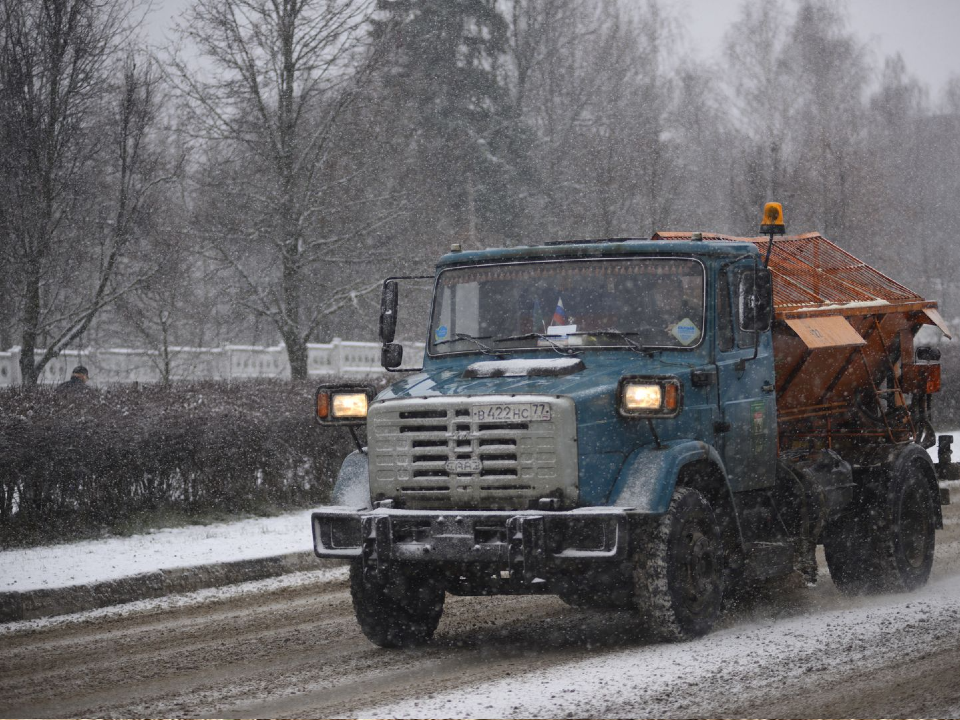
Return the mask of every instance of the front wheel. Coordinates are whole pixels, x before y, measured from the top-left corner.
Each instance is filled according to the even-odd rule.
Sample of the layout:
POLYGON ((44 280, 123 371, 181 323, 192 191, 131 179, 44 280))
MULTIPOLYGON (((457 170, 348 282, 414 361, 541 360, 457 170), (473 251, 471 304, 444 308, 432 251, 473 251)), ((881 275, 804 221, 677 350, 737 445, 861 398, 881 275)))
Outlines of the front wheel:
POLYGON ((360 561, 354 561, 350 569, 351 594, 356 617, 363 633, 372 643, 385 648, 408 647, 426 642, 432 637, 442 616, 445 594, 443 586, 435 580, 413 571, 397 569, 391 572, 385 582, 366 576, 360 561))
POLYGON ((714 513, 708 502, 697 490, 678 487, 667 511, 659 520, 652 534, 638 550, 635 557, 634 581, 638 607, 651 631, 661 640, 680 641, 702 636, 711 630, 720 616, 723 594, 724 553, 720 530, 714 513))

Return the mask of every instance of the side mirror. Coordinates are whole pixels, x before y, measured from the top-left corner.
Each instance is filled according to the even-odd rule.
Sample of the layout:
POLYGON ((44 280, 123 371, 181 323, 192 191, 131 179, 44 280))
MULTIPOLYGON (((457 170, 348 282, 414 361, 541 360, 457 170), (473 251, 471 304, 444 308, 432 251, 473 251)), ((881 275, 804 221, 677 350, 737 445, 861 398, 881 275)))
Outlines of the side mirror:
POLYGON ((386 370, 391 370, 401 366, 403 355, 403 345, 396 343, 386 343, 382 346, 381 355, 381 364, 386 370))
POLYGON ((740 275, 740 280, 738 296, 739 304, 740 329, 747 332, 764 332, 771 327, 773 311, 772 286, 772 277, 770 271, 764 268, 758 268, 754 270, 744 270, 740 275))
POLYGON ((385 345, 392 343, 396 334, 399 291, 398 283, 394 280, 386 280, 383 286, 380 307, 379 334, 381 342, 385 345))

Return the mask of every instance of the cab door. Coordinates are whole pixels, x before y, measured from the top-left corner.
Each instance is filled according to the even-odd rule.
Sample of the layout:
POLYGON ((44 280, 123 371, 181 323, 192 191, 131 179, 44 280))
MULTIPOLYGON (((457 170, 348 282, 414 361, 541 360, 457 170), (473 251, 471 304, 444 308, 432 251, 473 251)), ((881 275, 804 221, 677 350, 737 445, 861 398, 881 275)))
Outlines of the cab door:
POLYGON ((719 445, 733 492, 770 487, 775 481, 777 446, 777 423, 772 340, 769 327, 759 332, 746 329, 744 324, 753 300, 748 294, 757 287, 754 261, 746 261, 718 270, 717 293, 717 357, 720 420, 717 425, 719 445))

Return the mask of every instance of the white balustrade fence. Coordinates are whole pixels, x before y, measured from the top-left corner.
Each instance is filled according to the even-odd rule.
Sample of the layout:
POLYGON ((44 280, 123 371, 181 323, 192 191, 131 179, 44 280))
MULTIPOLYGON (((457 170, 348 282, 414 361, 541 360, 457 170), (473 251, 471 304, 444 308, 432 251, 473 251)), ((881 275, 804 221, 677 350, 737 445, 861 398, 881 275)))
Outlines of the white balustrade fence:
MULTIPOLYGON (((273 347, 229 345, 220 348, 169 348, 170 376, 171 381, 271 378, 289 379, 290 369, 285 347, 281 345, 273 347)), ((40 379, 41 384, 55 384, 67 380, 74 366, 81 364, 87 367, 92 386, 119 383, 156 383, 162 380, 163 356, 159 351, 131 349, 92 349, 66 350, 46 366, 40 379)), ((376 343, 347 341, 335 337, 330 344, 308 344, 308 372, 311 377, 332 376, 365 376, 385 372, 380 364, 380 345, 376 343)), ((21 348, 15 347, 0 354, 0 387, 19 385, 21 381, 19 364, 21 348)), ((422 353, 423 344, 416 344, 407 350, 422 353)), ((41 358, 43 351, 37 351, 36 356, 41 358)))

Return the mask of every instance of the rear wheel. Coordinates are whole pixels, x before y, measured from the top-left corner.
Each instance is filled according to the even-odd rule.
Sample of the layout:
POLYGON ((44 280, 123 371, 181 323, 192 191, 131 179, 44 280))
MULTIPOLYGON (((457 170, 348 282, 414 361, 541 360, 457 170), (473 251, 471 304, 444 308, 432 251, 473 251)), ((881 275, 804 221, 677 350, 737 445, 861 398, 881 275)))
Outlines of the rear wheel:
POLYGON ((350 568, 351 594, 356 617, 363 633, 372 643, 385 648, 408 647, 426 642, 433 636, 442 615, 445 595, 443 586, 434 580, 410 570, 394 570, 385 582, 364 575, 362 564, 356 560, 350 568))
POLYGON ((724 553, 720 530, 714 513, 706 499, 698 491, 688 488, 678 488, 667 511, 659 520, 651 536, 639 549, 635 558, 634 581, 638 606, 652 632, 662 640, 679 641, 702 636, 711 630, 720 616, 723 594, 724 553))
POLYGON ((824 533, 824 550, 831 575, 838 588, 846 594, 859 594, 913 590, 927 583, 932 567, 935 542, 935 522, 930 487, 922 467, 916 462, 908 464, 899 474, 888 479, 879 497, 865 503, 852 514, 833 523, 824 533))

